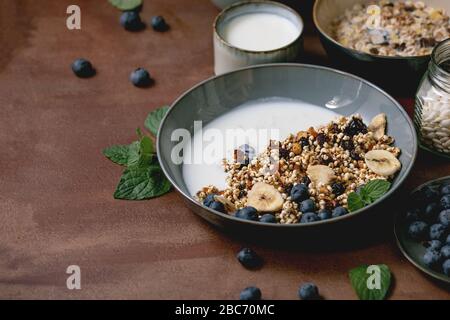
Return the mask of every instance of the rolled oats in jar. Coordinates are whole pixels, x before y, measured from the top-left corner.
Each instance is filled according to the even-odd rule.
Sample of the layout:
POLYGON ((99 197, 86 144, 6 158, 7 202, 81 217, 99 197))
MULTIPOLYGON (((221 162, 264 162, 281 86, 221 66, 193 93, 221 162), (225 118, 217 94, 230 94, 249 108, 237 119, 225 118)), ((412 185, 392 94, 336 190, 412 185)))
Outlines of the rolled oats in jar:
POLYGON ((450 158, 450 39, 442 42, 434 49, 428 71, 425 74, 416 96, 415 115, 415 122, 419 137, 421 146, 428 150, 450 158))

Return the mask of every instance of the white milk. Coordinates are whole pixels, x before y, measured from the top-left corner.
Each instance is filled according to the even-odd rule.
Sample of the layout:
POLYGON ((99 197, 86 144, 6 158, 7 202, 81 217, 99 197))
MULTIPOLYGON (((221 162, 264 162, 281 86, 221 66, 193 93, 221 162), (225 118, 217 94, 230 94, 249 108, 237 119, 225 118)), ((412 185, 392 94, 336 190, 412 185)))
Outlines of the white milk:
POLYGON ((195 195, 203 186, 213 185, 221 189, 226 188, 226 174, 223 169, 222 158, 232 159, 233 151, 241 145, 247 143, 256 149, 257 153, 263 152, 268 145, 270 139, 284 140, 289 134, 326 124, 337 117, 337 113, 301 101, 282 98, 272 98, 252 101, 240 106, 216 119, 203 128, 202 133, 195 133, 191 143, 185 146, 185 155, 204 155, 207 148, 218 145, 218 141, 204 138, 208 136, 207 132, 213 132, 209 129, 215 129, 217 133, 221 133, 225 139, 223 143, 222 153, 207 157, 203 156, 203 163, 183 164, 183 177, 190 194, 195 195), (248 134, 239 134, 239 141, 231 138, 230 134, 240 131, 248 134))
POLYGON ((234 17, 225 25, 223 35, 224 39, 230 44, 238 48, 251 51, 267 51, 283 47, 291 43, 299 36, 301 31, 295 24, 285 17, 276 14, 262 13, 252 13, 244 14, 234 17))

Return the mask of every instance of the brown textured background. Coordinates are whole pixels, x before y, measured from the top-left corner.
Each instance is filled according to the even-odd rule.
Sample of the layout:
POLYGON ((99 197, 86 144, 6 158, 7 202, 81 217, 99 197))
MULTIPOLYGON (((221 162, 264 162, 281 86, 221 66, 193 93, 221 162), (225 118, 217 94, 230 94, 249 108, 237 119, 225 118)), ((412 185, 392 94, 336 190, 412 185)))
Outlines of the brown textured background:
MULTIPOLYGON (((206 0, 146 0, 142 16, 147 22, 154 13, 164 15, 172 28, 170 32, 161 34, 148 29, 136 34, 125 32, 118 23, 119 12, 104 0, 50 1, 16 0, 0 1, 0 298, 77 299, 85 298, 192 299, 236 299, 243 286, 258 285, 267 299, 295 299, 299 282, 312 280, 317 283, 326 299, 355 299, 347 277, 348 270, 363 263, 387 263, 396 277, 392 299, 449 299, 448 290, 423 275, 402 257, 391 238, 360 250, 329 253, 305 253, 255 247, 266 260, 264 268, 255 272, 246 271, 235 260, 235 254, 243 244, 217 231, 198 218, 184 206, 180 196, 174 192, 160 198, 144 202, 127 202, 114 200, 112 195, 121 173, 121 168, 109 162, 101 154, 102 148, 114 144, 126 144, 135 139, 135 128, 142 125, 148 112, 161 105, 169 103, 194 84, 212 75, 213 70, 211 24, 218 10, 206 0), (156 86, 145 90, 134 88, 128 81, 129 73, 136 67, 148 68, 156 80, 156 86), (78 57, 89 58, 98 70, 97 76, 89 80, 77 79, 70 70, 70 63, 78 57), (82 8, 82 31, 69 31, 65 26, 67 5, 76 3, 82 8), (67 265, 78 264, 82 272, 82 291, 68 291, 65 286, 67 265)), ((450 166, 446 162, 421 154, 413 173, 404 188, 410 188, 429 179, 449 174, 450 166)), ((306 62, 326 62, 323 51, 310 25, 306 37, 306 62)), ((311 1, 291 1, 305 18, 310 16, 311 1)))

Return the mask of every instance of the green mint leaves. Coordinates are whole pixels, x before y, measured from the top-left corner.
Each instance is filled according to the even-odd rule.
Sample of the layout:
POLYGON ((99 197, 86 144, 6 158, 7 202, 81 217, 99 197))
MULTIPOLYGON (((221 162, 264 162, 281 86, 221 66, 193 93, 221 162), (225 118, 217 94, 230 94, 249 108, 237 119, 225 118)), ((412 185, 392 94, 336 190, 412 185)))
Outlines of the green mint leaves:
MULTIPOLYGON (((171 187, 170 183, 164 175, 156 157, 155 150, 152 139, 144 134, 138 128, 137 133, 139 140, 134 142, 129 145, 120 145, 112 146, 103 150, 103 154, 110 160, 115 163, 126 167, 120 180, 114 195, 115 199, 132 200, 142 200, 149 199, 160 196, 170 191, 171 187)), ((148 116, 147 120, 151 122, 154 129, 158 130, 162 118, 167 111, 168 107, 164 107, 153 112, 148 116)))
POLYGON ((362 186, 357 192, 350 193, 347 200, 348 208, 351 212, 358 210, 374 202, 380 198, 390 189, 391 185, 389 181, 380 179, 369 181, 366 185, 362 186))
POLYGON ((349 271, 349 276, 352 286, 360 300, 384 300, 389 290, 391 283, 391 273, 389 267, 383 264, 378 265, 362 265, 349 271))
POLYGON ((135 9, 141 5, 142 5, 142 0, 108 0, 112 5, 120 10, 125 11, 127 11, 135 9))
POLYGON ((164 106, 150 113, 145 121, 145 127, 155 136, 156 136, 161 122, 163 118, 167 112, 169 108, 169 106, 164 106))

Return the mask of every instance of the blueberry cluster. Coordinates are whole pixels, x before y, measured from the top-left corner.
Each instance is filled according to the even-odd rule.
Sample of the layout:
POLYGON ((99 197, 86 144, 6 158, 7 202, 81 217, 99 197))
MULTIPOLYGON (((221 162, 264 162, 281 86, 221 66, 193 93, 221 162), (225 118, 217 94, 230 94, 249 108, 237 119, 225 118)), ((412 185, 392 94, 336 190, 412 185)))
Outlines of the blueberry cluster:
POLYGON ((411 238, 417 241, 422 241, 427 248, 423 258, 423 263, 434 270, 441 271, 448 276, 450 276, 450 183, 446 183, 442 185, 432 185, 426 186, 413 195, 414 205, 406 214, 406 218, 409 222, 408 229, 408 233, 411 238))

